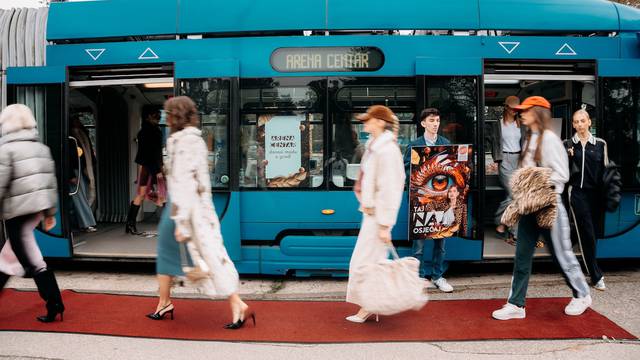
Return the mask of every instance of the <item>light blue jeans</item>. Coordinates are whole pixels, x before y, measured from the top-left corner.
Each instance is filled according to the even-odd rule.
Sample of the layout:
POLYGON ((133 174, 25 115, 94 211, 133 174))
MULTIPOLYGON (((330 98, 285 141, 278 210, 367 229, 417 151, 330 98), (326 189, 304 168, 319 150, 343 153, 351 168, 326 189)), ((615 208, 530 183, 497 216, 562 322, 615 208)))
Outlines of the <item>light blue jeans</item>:
POLYGON ((445 239, 435 239, 433 240, 413 240, 413 257, 421 261, 420 274, 421 276, 426 278, 430 277, 433 282, 441 277, 448 267, 448 263, 444 262, 445 254, 445 239), (424 245, 426 241, 433 242, 433 249, 431 254, 424 250, 424 245))

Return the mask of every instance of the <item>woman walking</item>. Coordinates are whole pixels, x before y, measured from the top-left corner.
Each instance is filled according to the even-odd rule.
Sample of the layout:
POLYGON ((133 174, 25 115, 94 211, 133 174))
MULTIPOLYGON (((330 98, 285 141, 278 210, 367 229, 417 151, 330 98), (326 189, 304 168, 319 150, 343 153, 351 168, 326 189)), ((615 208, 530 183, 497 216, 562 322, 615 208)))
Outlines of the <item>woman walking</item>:
POLYGON ((168 160, 166 164, 168 188, 170 200, 164 211, 159 229, 158 254, 157 266, 160 298, 155 312, 146 316, 155 320, 162 320, 167 313, 173 318, 174 307, 170 298, 170 290, 173 276, 182 275, 179 243, 189 243, 190 254, 205 276, 199 282, 204 293, 213 297, 228 297, 232 315, 232 322, 224 326, 228 329, 240 329, 250 316, 255 326, 255 314, 238 295, 239 275, 224 246, 218 218, 212 202, 211 185, 207 160, 208 150, 198 128, 199 122, 198 113, 194 102, 184 95, 166 100, 164 107, 171 133, 167 143, 168 160))
MULTIPOLYGON (((362 288, 363 279, 369 275, 363 270, 367 265, 377 263, 388 258, 389 250, 391 243, 391 231, 396 221, 403 194, 405 179, 403 159, 394 133, 398 127, 397 118, 390 109, 384 106, 377 105, 369 108, 367 112, 357 117, 364 125, 364 130, 371 135, 365 146, 365 152, 362 158, 360 178, 354 189, 363 217, 362 223, 356 244, 351 258, 349 270, 349 278, 346 301, 362 306, 362 300, 368 290, 362 288)), ((358 323, 363 323, 373 314, 361 307, 357 314, 349 316, 346 320, 358 323)))
POLYGON ((543 167, 551 169, 550 179, 553 184, 556 195, 557 215, 551 229, 544 229, 538 226, 535 214, 523 215, 519 222, 513 275, 510 294, 507 304, 492 313, 493 318, 500 320, 521 319, 526 317, 525 308, 525 299, 531 270, 534 251, 539 235, 543 236, 553 257, 560 267, 567 283, 573 293, 573 298, 565 308, 565 314, 575 316, 582 314, 592 303, 589 290, 579 264, 573 252, 570 236, 569 220, 560 196, 569 177, 568 159, 562 142, 556 134, 545 128, 551 119, 550 103, 544 97, 534 96, 528 98, 519 106, 514 107, 520 111, 522 124, 527 126, 526 139, 520 159, 520 167, 543 167))
POLYGON ((603 210, 603 206, 601 193, 604 169, 608 163, 607 145, 605 141, 592 135, 590 131, 591 120, 587 111, 581 109, 574 113, 572 122, 576 133, 572 138, 565 141, 565 145, 568 151, 571 173, 568 192, 571 211, 577 236, 590 278, 595 288, 602 291, 606 289, 602 272, 598 265, 596 258, 596 249, 597 241, 596 236, 600 231, 603 210))
MULTIPOLYGON (((159 110, 148 106, 143 108, 142 115, 143 119, 141 128, 137 135, 138 147, 138 151, 136 155, 135 161, 139 166, 139 171, 137 181, 137 193, 130 205, 125 231, 136 236, 142 234, 137 229, 136 220, 140 207, 146 196, 148 187, 158 184, 158 178, 162 178, 162 146, 163 141, 162 132, 159 126, 160 114, 159 110)), ((156 205, 162 206, 162 199, 159 199, 156 205)))
MULTIPOLYGON (((5 222, 10 247, 23 269, 22 274, 26 277, 33 277, 41 297, 46 303, 47 314, 36 318, 42 322, 53 322, 59 313, 62 322, 64 309, 61 294, 54 273, 48 269, 33 234, 35 228, 44 218, 44 229, 49 232, 56 224, 55 218, 57 199, 57 182, 55 174, 55 165, 48 147, 39 141, 36 121, 30 109, 23 104, 15 104, 7 107, 0 115, 0 206, 2 218, 5 222)), ((10 274, 0 272, 0 292, 9 278, 10 274)), ((0 250, 8 244, 1 243, 0 250)))
POLYGON ((495 164, 498 165, 500 181, 507 194, 505 199, 501 202, 495 215, 496 230, 496 234, 510 244, 515 245, 515 240, 517 237, 517 226, 507 229, 500 221, 502 215, 512 199, 511 189, 509 183, 512 174, 518 167, 519 158, 521 153, 521 148, 523 137, 523 130, 514 107, 519 105, 521 100, 516 96, 509 96, 505 99, 502 119, 494 124, 491 134, 492 156, 495 164))

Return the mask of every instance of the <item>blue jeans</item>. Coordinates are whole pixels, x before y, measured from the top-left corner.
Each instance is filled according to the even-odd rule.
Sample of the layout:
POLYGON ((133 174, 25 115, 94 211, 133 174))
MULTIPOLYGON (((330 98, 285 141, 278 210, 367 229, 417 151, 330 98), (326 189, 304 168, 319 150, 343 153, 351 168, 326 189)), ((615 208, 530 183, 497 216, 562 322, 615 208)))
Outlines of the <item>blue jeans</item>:
POLYGON ((413 240, 413 257, 421 261, 420 274, 423 277, 431 277, 431 280, 434 281, 442 277, 449 264, 444 261, 445 255, 445 239, 436 239, 432 240, 413 240), (431 256, 426 252, 424 250, 424 245, 425 241, 433 241, 433 248, 431 256))

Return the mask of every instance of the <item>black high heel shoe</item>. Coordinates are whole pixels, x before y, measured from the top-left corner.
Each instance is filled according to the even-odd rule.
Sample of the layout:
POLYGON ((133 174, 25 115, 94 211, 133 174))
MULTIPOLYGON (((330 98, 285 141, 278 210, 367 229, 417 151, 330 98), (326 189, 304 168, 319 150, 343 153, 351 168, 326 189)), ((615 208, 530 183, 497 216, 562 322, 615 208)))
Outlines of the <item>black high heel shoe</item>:
POLYGON ((143 233, 139 231, 138 231, 135 223, 126 223, 125 232, 127 234, 137 235, 141 235, 143 233))
POLYGON ((252 319, 254 327, 256 326, 256 320, 255 311, 248 307, 245 311, 244 314, 243 318, 239 319, 235 322, 230 323, 225 325, 224 328, 226 329, 230 329, 234 330, 242 328, 244 324, 249 317, 252 319))
POLYGON ((52 308, 48 309, 48 310, 46 315, 36 317, 37 320, 44 323, 50 323, 55 321, 57 317, 58 313, 60 316, 60 320, 62 323, 63 319, 64 306, 60 305, 54 305, 52 308))
POLYGON ((174 308, 171 302, 169 304, 165 306, 159 310, 154 313, 148 314, 145 316, 153 320, 163 320, 166 314, 170 314, 170 317, 172 321, 174 318, 174 308), (171 307, 170 309, 168 308, 171 307))

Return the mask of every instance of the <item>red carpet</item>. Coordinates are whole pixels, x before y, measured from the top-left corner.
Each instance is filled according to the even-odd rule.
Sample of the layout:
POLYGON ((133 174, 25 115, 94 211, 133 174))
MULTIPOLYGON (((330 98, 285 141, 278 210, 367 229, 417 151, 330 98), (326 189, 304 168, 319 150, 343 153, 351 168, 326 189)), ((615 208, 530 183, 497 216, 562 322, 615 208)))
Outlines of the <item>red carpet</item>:
POLYGON ((257 314, 257 328, 251 324, 240 330, 232 331, 221 328, 230 318, 227 301, 175 299, 175 320, 153 321, 143 315, 155 308, 156 298, 150 297, 98 294, 85 294, 65 290, 62 295, 68 310, 64 315, 64 321, 45 325, 33 319, 44 312, 44 304, 36 292, 27 292, 5 289, 0 297, 0 330, 61 332, 171 339, 309 343, 340 343, 357 342, 516 339, 569 339, 586 338, 601 339, 603 335, 617 339, 637 339, 632 335, 596 311, 589 310, 580 317, 565 316, 563 310, 569 299, 559 298, 528 299, 527 319, 502 322, 491 319, 491 312, 504 304, 504 299, 430 301, 422 311, 380 318, 380 323, 351 324, 343 318, 357 310, 356 306, 342 302, 266 301, 250 301, 257 314))

